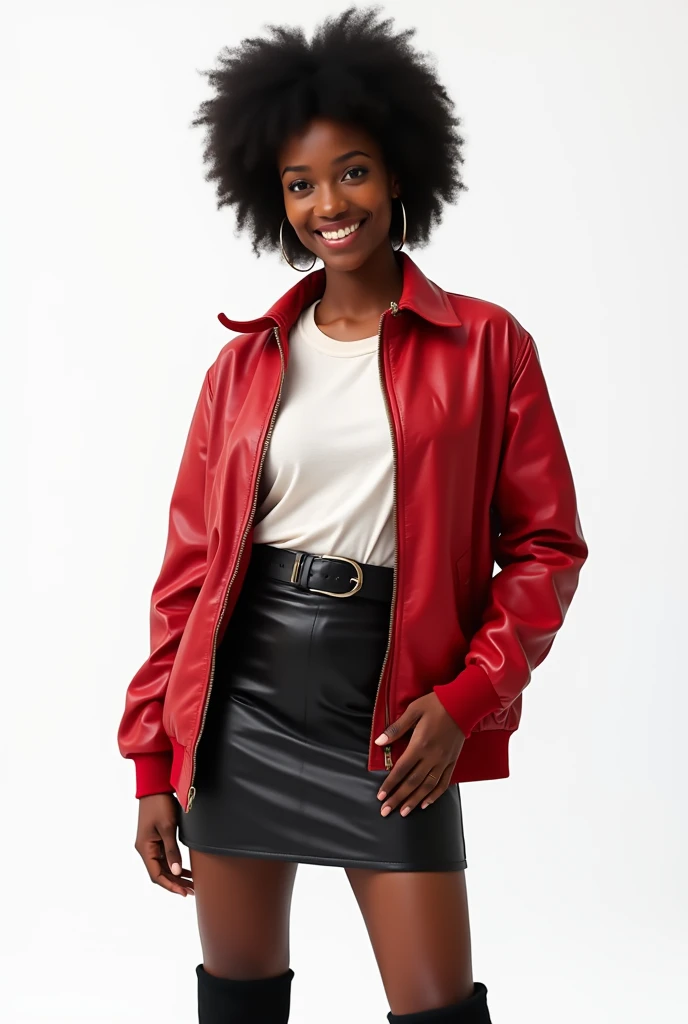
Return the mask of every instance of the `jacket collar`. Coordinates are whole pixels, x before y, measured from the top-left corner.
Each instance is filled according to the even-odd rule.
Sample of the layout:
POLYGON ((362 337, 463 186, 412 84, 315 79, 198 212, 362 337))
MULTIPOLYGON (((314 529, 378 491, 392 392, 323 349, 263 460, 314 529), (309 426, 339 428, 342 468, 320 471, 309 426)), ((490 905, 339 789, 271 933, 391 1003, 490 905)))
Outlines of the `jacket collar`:
MULTIPOLYGON (((396 256, 403 273, 402 291, 397 308, 410 310, 429 322, 441 327, 457 327, 462 323, 445 291, 425 276, 418 266, 403 249, 396 256)), ((325 289, 326 273, 324 268, 320 268, 301 279, 272 305, 263 316, 247 321, 230 319, 223 313, 218 314, 219 321, 229 329, 243 333, 271 329, 276 325, 286 334, 298 318, 302 310, 322 296, 325 289)))

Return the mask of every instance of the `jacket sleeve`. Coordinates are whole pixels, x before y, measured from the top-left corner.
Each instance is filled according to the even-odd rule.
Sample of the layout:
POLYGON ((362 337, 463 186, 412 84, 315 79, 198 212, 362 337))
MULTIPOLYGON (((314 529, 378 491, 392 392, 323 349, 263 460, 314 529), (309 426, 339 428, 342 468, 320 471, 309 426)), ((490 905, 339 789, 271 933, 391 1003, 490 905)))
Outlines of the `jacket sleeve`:
POLYGON ((493 509, 501 531, 496 540, 495 559, 501 570, 493 576, 479 627, 471 639, 463 670, 450 682, 432 687, 445 708, 467 738, 482 717, 509 706, 530 682, 532 670, 546 658, 577 588, 580 570, 588 554, 578 514, 574 482, 533 339, 526 333, 513 367, 499 468, 493 498, 493 509))
POLYGON ((118 729, 117 740, 121 755, 134 761, 136 776, 136 797, 162 792, 174 792, 170 779, 172 761, 172 746, 162 723, 163 702, 171 669, 182 634, 206 573, 207 535, 204 511, 208 431, 212 400, 212 394, 209 368, 197 400, 173 490, 169 510, 167 541, 161 568, 152 590, 150 606, 150 654, 128 685, 123 716, 118 729))

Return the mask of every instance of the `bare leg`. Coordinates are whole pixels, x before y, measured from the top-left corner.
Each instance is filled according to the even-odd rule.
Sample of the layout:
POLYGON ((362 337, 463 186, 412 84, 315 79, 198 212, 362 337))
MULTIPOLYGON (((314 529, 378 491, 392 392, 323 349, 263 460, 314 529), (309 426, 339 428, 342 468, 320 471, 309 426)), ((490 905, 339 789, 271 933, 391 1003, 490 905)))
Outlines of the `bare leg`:
POLYGON ((395 1014, 412 1013, 447 1006, 473 995, 473 983, 470 930, 465 875, 463 870, 439 872, 406 872, 371 869, 347 868, 347 875, 364 918, 391 1011, 395 1014))
POLYGON ((255 979, 273 977, 286 971, 289 966, 289 928, 292 893, 298 863, 212 854, 191 849, 190 856, 204 969, 210 974, 228 979, 255 979))

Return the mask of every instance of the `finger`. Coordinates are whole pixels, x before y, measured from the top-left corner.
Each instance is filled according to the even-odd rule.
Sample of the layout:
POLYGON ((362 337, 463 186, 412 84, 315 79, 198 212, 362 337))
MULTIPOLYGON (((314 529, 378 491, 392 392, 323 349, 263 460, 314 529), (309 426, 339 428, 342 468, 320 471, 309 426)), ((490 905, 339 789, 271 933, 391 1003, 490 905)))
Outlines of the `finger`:
POLYGON ((189 893, 186 888, 179 885, 171 876, 161 873, 157 879, 155 879, 156 884, 169 891, 181 895, 185 897, 194 893, 189 893))
POLYGON ((424 809, 432 803, 433 803, 448 789, 449 783, 453 768, 453 763, 450 763, 445 769, 439 781, 435 787, 426 798, 421 805, 421 809, 424 809))
POLYGON ((417 788, 400 801, 400 814, 405 817, 423 800, 434 790, 437 784, 437 770, 427 775, 424 781, 419 784, 417 788))
POLYGON ((375 742, 380 745, 384 739, 384 743, 390 743, 396 740, 418 722, 421 716, 420 712, 415 706, 415 701, 406 708, 406 709, 400 717, 394 722, 388 725, 382 734, 376 738, 375 742))
POLYGON ((182 867, 181 873, 177 875, 170 872, 167 858, 164 852, 156 855, 156 859, 159 861, 161 869, 163 873, 172 877, 181 883, 193 883, 193 877, 190 869, 182 867))
POLYGON ((141 855, 150 878, 152 882, 181 895, 186 895, 186 886, 179 883, 163 870, 163 862, 166 866, 166 858, 160 847, 160 841, 151 841, 141 855))
POLYGON ((432 780, 428 781, 428 775, 431 771, 437 779, 439 772, 433 762, 421 761, 411 770, 404 780, 390 796, 385 799, 381 812, 385 816, 397 807, 408 805, 414 798, 416 803, 426 796, 437 783, 432 780), (389 807, 390 811, 385 810, 389 807))
POLYGON ((170 825, 158 825, 158 831, 161 837, 166 857, 169 870, 173 876, 180 876, 183 870, 181 854, 176 839, 176 824, 170 825))
POLYGON ((151 876, 153 882, 170 891, 183 896, 187 896, 189 894, 193 894, 193 890, 189 893, 189 888, 188 884, 180 884, 176 876, 174 876, 162 870, 156 875, 151 876))
POLYGON ((188 894, 194 895, 194 884, 192 881, 184 879, 182 876, 172 875, 169 871, 165 860, 161 860, 161 877, 163 877, 174 886, 178 886, 188 894))
MULTIPOLYGON (((180 883, 178 876, 173 876, 163 870, 162 875, 172 886, 180 886, 185 895, 195 895, 195 890, 193 884, 189 883, 180 883)), ((173 891, 178 892, 177 887, 173 891)))
POLYGON ((402 784, 405 778, 416 766, 421 760, 421 755, 414 752, 414 746, 412 742, 391 769, 382 783, 378 795, 378 799, 382 800, 389 796, 398 785, 402 784))

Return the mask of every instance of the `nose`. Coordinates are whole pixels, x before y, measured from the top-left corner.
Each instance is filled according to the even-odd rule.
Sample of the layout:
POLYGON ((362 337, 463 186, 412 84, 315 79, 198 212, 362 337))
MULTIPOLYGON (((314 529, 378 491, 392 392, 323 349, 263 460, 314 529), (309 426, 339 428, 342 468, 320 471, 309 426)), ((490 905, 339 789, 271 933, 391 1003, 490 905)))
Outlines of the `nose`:
POLYGON ((315 216, 327 220, 335 219, 338 215, 345 214, 348 207, 346 199, 335 187, 328 185, 323 185, 318 189, 317 198, 313 211, 315 216))

